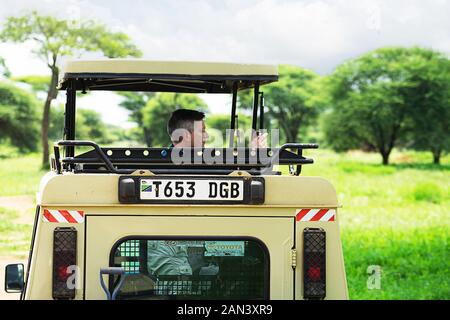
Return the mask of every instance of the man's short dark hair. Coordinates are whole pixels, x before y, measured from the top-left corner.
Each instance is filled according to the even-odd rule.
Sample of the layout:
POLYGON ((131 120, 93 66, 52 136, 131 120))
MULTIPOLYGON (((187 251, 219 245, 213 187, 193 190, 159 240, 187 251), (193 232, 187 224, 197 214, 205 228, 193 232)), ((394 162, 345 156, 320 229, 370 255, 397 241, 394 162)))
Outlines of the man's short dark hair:
POLYGON ((168 134, 172 137, 172 133, 177 129, 183 129, 187 130, 192 133, 194 129, 194 121, 200 121, 205 118, 205 114, 199 111, 186 109, 179 109, 174 111, 171 116, 168 122, 167 127, 168 134))

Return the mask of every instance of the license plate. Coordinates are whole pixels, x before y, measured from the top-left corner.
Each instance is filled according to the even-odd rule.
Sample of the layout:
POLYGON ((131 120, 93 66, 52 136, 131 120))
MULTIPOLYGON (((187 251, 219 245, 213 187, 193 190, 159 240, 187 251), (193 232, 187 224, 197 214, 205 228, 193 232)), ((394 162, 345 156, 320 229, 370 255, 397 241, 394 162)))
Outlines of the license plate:
POLYGON ((209 202, 219 202, 223 203, 244 202, 244 180, 240 178, 232 179, 222 179, 178 178, 142 178, 140 181, 140 199, 158 202, 209 202))

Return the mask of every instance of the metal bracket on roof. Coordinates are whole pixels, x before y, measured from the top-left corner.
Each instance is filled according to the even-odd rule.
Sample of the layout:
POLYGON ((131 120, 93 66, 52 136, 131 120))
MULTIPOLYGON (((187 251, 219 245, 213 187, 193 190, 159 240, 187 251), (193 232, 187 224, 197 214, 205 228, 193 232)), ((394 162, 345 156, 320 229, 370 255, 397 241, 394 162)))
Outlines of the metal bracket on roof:
POLYGON ((251 176, 251 174, 250 173, 246 171, 237 170, 232 172, 228 175, 231 176, 251 176))
POLYGON ((154 176, 155 174, 149 170, 137 170, 130 174, 133 176, 154 176))

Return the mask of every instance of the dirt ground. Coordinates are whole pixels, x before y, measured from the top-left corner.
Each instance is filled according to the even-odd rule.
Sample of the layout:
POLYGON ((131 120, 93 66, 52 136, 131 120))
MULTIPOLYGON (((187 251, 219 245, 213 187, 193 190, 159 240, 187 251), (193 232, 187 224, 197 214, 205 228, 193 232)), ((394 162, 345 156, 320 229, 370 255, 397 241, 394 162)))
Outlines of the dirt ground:
POLYGON ((19 196, 14 196, 0 197, 0 207, 17 211, 19 215, 18 219, 16 219, 16 222, 22 224, 33 224, 34 219, 33 215, 29 214, 30 210, 35 207, 35 200, 34 196, 26 195, 21 195, 19 196))
MULTIPOLYGON (((34 220, 33 214, 30 214, 30 209, 35 207, 35 201, 33 196, 25 195, 23 196, 18 196, 0 197, 0 207, 14 210, 20 215, 14 220, 21 224, 28 224, 32 225, 34 220)), ((4 289, 5 285, 4 283, 5 277, 5 268, 7 264, 16 263, 23 263, 26 269, 27 260, 23 258, 19 258, 11 256, 6 257, 4 256, 0 256, 0 300, 16 300, 20 298, 20 294, 16 293, 6 293, 4 289)))

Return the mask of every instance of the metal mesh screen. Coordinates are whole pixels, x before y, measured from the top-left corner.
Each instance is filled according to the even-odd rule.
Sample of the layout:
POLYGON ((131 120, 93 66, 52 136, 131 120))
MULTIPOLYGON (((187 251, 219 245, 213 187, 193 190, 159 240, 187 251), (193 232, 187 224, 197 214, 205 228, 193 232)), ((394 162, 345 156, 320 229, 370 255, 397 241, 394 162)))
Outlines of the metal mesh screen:
POLYGON ((228 276, 224 275, 216 277, 208 276, 191 276, 187 278, 176 276, 159 276, 155 283, 153 295, 161 296, 177 296, 177 299, 240 299, 264 299, 264 278, 256 274, 252 276, 248 275, 244 278, 235 277, 231 272, 228 276))
MULTIPOLYGON (((156 255, 152 248, 157 244, 161 246, 161 241, 151 240, 134 240, 129 239, 120 244, 115 251, 113 265, 122 267, 126 270, 127 276, 118 298, 125 299, 268 299, 268 255, 262 247, 255 241, 241 241, 243 250, 228 253, 207 251, 205 243, 209 241, 191 240, 163 241, 165 248, 156 255), (172 274, 178 269, 181 274, 172 274), (153 259, 157 259, 155 263, 151 263, 153 259), (181 260, 185 263, 177 265, 181 260), (175 250, 181 247, 185 250, 175 250), (159 266, 156 272, 154 266, 159 266), (152 251, 152 255, 147 254, 152 251), (168 254, 173 251, 173 255, 168 254), (147 250, 143 250, 146 246, 147 250)), ((115 286, 117 278, 113 276, 110 286, 115 286)), ((212 242, 230 245, 230 241, 219 241, 212 242)))
POLYGON ((71 274, 67 268, 71 266, 76 266, 76 254, 77 232, 75 228, 56 228, 54 231, 53 254, 53 274, 52 278, 53 282, 53 288, 52 295, 54 299, 71 299, 75 298, 75 287, 69 289, 68 281, 71 274))
POLYGON ((321 299, 325 298, 326 294, 326 234, 324 230, 320 228, 305 228, 303 234, 304 238, 303 241, 303 260, 304 258, 303 267, 304 291, 304 299, 321 299))
POLYGON ((140 251, 140 240, 130 240, 122 243, 119 247, 120 257, 124 257, 124 261, 121 261, 121 266, 127 274, 138 274, 140 271, 140 263, 139 259, 140 251))

